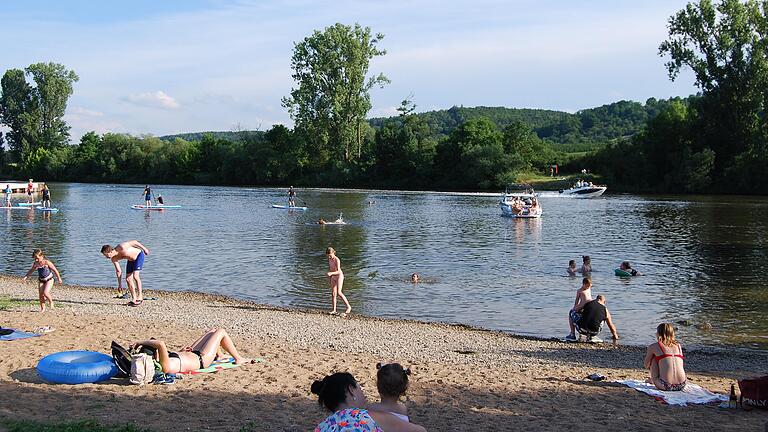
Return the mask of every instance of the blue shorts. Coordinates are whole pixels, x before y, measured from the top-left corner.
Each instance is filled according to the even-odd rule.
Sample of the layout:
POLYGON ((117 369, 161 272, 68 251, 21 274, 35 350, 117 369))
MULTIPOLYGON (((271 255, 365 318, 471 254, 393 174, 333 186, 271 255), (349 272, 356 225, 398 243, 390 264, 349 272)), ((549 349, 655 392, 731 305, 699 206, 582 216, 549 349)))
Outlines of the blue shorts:
POLYGON ((151 199, 151 195, 146 195, 145 197, 145 201, 150 201, 151 199))
POLYGON ((129 274, 133 273, 135 271, 141 271, 143 267, 145 256, 144 252, 142 250, 133 261, 129 260, 126 265, 126 273, 129 274))
POLYGON ((569 313, 569 316, 573 324, 577 324, 580 321, 582 314, 572 309, 571 309, 569 313))

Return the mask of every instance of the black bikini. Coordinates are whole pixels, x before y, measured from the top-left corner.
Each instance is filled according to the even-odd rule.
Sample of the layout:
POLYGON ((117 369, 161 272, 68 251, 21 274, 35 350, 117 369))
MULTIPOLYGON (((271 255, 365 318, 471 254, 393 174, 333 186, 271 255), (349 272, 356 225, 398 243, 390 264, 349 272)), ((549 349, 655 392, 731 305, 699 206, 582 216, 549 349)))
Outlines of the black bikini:
MULTIPOLYGON (((205 368, 203 361, 203 358, 200 351, 195 350, 191 351, 191 352, 197 355, 199 359, 200 370, 205 368)), ((169 352, 169 354, 168 354, 170 358, 179 358, 180 362, 180 370, 181 368, 181 362, 179 354, 175 352, 169 352)))

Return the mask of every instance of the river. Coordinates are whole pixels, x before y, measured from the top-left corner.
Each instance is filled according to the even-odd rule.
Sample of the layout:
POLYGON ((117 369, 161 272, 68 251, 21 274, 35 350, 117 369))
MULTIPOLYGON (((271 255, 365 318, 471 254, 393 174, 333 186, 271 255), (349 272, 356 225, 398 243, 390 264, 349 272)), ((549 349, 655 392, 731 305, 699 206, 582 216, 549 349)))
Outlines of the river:
MULTIPOLYGON (((33 210, 0 210, 0 273, 22 275, 30 267, 32 249, 41 247, 62 272, 66 283, 115 286, 113 266, 99 252, 101 245, 137 238, 150 249, 142 276, 145 288, 215 293, 277 306, 328 309, 330 304, 325 247, 335 247, 346 276, 344 288, 355 312, 373 316, 459 323, 533 336, 562 337, 568 333, 567 314, 582 278, 566 276, 567 260, 590 254, 593 265, 593 295, 604 294, 624 344, 642 344, 652 341, 656 325, 665 321, 678 321, 679 338, 686 344, 768 349, 768 292, 764 268, 768 235, 768 199, 762 197, 609 195, 591 200, 542 196, 543 216, 537 220, 515 220, 501 217, 497 197, 484 194, 458 194, 298 189, 298 203, 310 207, 306 212, 274 209, 269 205, 286 203, 285 189, 185 186, 152 186, 170 204, 183 205, 182 209, 147 211, 132 210, 129 205, 142 203, 142 185, 78 184, 50 184, 57 213, 48 214, 33 210), (613 271, 625 259, 644 275, 628 279, 615 277, 613 271), (317 219, 333 220, 342 212, 346 225, 316 225, 317 219), (414 285, 407 281, 417 271, 426 281, 414 285)), ((36 298, 35 288, 30 284, 30 298, 36 298)))

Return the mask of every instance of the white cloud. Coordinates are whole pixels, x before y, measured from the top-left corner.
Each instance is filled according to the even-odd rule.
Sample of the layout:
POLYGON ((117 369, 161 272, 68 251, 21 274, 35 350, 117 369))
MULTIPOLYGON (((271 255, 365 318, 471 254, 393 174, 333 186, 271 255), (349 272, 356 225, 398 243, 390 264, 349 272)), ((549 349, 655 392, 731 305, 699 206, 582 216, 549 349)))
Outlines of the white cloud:
POLYGON ((179 103, 172 97, 162 91, 158 90, 157 92, 152 92, 133 94, 126 97, 125 100, 139 106, 167 109, 176 109, 180 107, 179 103))

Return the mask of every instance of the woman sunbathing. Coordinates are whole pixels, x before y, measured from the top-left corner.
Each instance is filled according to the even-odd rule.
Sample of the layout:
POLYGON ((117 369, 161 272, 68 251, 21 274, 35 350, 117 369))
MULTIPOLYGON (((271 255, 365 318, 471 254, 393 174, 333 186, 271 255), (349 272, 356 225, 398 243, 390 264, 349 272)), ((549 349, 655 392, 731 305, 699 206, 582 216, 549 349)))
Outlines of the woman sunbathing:
POLYGON ((240 356, 230 337, 224 329, 214 329, 207 332, 191 345, 184 348, 178 352, 169 352, 164 341, 154 339, 137 342, 129 348, 134 348, 138 346, 148 347, 156 351, 155 356, 161 365, 164 373, 170 374, 184 372, 188 372, 209 367, 215 359, 220 348, 222 348, 233 357, 236 364, 245 363, 249 361, 240 356))
POLYGON ((648 346, 646 356, 644 360, 644 367, 650 370, 650 376, 647 381, 655 385, 659 390, 668 391, 681 391, 685 389, 686 383, 686 375, 684 369, 684 356, 680 344, 676 341, 674 327, 668 323, 662 323, 657 328, 657 342, 648 346))

